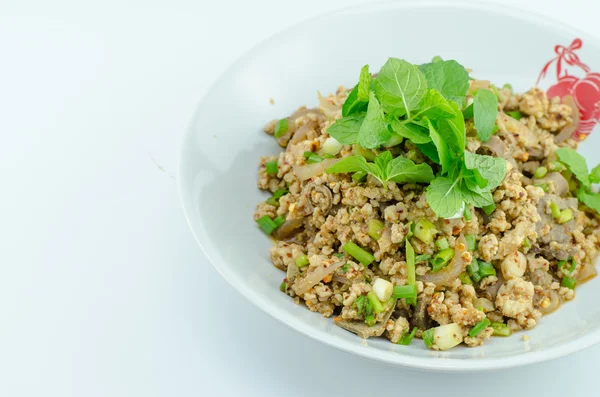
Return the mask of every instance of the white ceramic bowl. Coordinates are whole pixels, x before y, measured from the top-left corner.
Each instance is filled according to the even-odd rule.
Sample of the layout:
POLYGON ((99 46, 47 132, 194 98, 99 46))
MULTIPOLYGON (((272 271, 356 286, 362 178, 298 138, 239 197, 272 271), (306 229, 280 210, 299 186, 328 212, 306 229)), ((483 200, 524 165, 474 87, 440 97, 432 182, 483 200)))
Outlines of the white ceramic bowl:
MULTIPOLYGON (((331 93, 340 85, 350 86, 356 83, 361 66, 367 63, 376 71, 389 56, 404 58, 414 63, 424 63, 437 54, 446 59, 455 59, 474 70, 473 75, 501 84, 509 81, 517 91, 525 90, 534 85, 542 66, 553 57, 555 44, 569 45, 575 37, 583 38, 584 47, 576 52, 590 67, 600 69, 600 46, 595 40, 556 22, 511 8, 452 2, 444 4, 436 3, 368 5, 337 12, 301 23, 259 45, 241 58, 216 81, 202 102, 183 141, 178 178, 183 206, 192 231, 209 259, 228 282, 252 303, 292 328, 321 342, 371 359, 414 368, 451 371, 488 370, 538 362, 557 357, 588 347, 600 340, 600 280, 594 280, 577 289, 576 299, 548 317, 543 318, 534 330, 526 332, 530 340, 524 343, 521 332, 509 338, 491 338, 484 347, 470 348, 461 347, 445 352, 428 351, 419 340, 406 347, 392 344, 386 339, 371 339, 367 342, 333 324, 331 320, 297 305, 278 289, 285 274, 272 266, 268 252, 272 243, 257 227, 253 219, 254 206, 268 196, 256 188, 258 156, 278 153, 280 149, 272 138, 261 131, 268 120, 288 115, 300 105, 317 105, 316 92, 331 93)), ((599 146, 599 133, 588 138, 581 150, 593 166, 598 162, 591 152, 599 146)), ((555 68, 551 66, 548 78, 552 81, 555 68)))

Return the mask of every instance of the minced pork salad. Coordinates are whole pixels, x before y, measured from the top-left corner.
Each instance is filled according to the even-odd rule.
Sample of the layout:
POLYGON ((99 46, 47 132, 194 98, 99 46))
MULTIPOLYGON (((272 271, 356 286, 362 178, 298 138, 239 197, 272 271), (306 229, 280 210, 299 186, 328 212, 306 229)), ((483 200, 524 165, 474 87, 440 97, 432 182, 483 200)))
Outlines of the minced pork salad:
POLYGON ((271 197, 258 205, 254 217, 259 227, 277 241, 269 252, 274 265, 286 273, 279 289, 300 304, 333 320, 335 324, 364 338, 384 336, 394 343, 408 345, 416 335, 432 350, 446 350, 458 345, 479 346, 492 336, 509 336, 514 331, 534 328, 541 318, 575 297, 576 286, 596 275, 595 263, 600 241, 598 218, 600 195, 592 191, 592 185, 600 181, 600 166, 589 171, 584 158, 574 150, 578 143, 570 137, 578 126, 579 114, 572 98, 549 98, 537 87, 523 94, 514 94, 510 85, 496 87, 488 81, 474 79, 460 63, 434 58, 431 63, 416 66, 402 59, 390 58, 375 76, 364 65, 357 85, 351 90, 340 87, 334 95, 319 96, 319 108, 300 108, 289 117, 270 122, 264 129, 286 150, 278 155, 260 158, 258 188, 271 192, 271 197))

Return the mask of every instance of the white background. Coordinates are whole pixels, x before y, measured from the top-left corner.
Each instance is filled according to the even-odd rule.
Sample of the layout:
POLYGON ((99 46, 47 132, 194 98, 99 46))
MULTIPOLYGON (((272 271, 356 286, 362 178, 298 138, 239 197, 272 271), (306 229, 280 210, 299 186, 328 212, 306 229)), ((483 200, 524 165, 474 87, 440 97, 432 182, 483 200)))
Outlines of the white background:
MULTIPOLYGON (((423 373, 386 366, 342 353, 297 334, 250 305, 221 278, 204 257, 188 229, 177 196, 175 175, 179 141, 199 100, 225 67, 260 41, 296 22, 355 2, 314 0, 192 1, 128 1, 106 0, 93 3, 60 1, 0 1, 0 275, 0 396, 312 396, 429 395, 500 396, 517 393, 531 396, 588 395, 597 389, 596 363, 600 357, 600 346, 554 361, 530 367, 473 375, 423 373)), ((590 0, 528 0, 520 6, 558 18, 600 37, 599 7, 590 0)), ((536 45, 525 37, 518 45, 536 45)), ((503 4, 519 4, 519 0, 504 0, 503 4)))

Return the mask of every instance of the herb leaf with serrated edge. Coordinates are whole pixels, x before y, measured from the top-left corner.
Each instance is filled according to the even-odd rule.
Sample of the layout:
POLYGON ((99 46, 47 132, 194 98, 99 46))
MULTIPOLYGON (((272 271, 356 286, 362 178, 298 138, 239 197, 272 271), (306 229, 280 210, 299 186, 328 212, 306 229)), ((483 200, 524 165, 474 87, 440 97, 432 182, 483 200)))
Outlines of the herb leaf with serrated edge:
POLYGON ((492 91, 485 89, 479 89, 475 95, 473 105, 473 114, 475 127, 479 138, 482 142, 487 142, 493 133, 498 113, 498 98, 492 91))
POLYGON ((499 186, 503 181, 507 171, 505 159, 484 155, 475 154, 465 151, 465 165, 468 170, 476 170, 480 175, 483 178, 487 181, 486 190, 491 190, 499 186))
POLYGON ((359 80, 357 95, 358 99, 365 101, 369 100, 372 77, 371 73, 369 71, 369 66, 365 65, 361 70, 359 80))
POLYGON ((463 197, 460 185, 460 178, 453 179, 446 177, 438 177, 432 181, 426 191, 426 197, 429 205, 438 217, 447 218, 454 216, 462 208, 463 202, 463 197))
POLYGON ((427 117, 431 119, 450 118, 454 116, 454 110, 448 102, 442 95, 440 92, 434 89, 429 89, 423 98, 418 110, 417 115, 423 117, 427 117))
POLYGON ((590 183, 600 183, 600 164, 595 167, 592 170, 589 175, 589 179, 590 183))
POLYGON ((358 86, 357 84, 349 94, 344 103, 342 107, 342 116, 345 117, 357 113, 363 112, 367 110, 368 105, 368 101, 363 101, 358 98, 358 86))
POLYGON ((574 150, 570 148, 560 148, 555 151, 559 159, 559 160, 569 168, 581 183, 583 186, 588 187, 590 186, 590 177, 588 173, 588 169, 586 161, 584 157, 580 154, 574 150))
POLYGON ((375 91, 384 109, 388 112, 400 117, 405 114, 410 117, 410 112, 416 109, 426 92, 427 84, 425 77, 418 67, 404 60, 393 58, 389 58, 377 75, 375 79, 375 91))
POLYGON ((390 123, 390 127, 394 133, 403 137, 411 141, 416 144, 423 144, 431 142, 431 138, 428 133, 427 129, 415 124, 411 123, 401 123, 397 118, 393 117, 389 122, 390 123))
POLYGON ((406 158, 401 157, 397 157, 387 164, 386 178, 389 180, 398 183, 426 183, 431 182, 434 178, 433 170, 427 163, 417 164, 406 158))
POLYGON ((357 142, 359 131, 362 124, 365 118, 365 113, 358 113, 338 119, 335 123, 328 127, 327 132, 340 143, 345 144, 353 144, 357 142))
POLYGON ((385 186, 387 186, 387 182, 392 181, 398 183, 429 183, 434 177, 431 167, 427 164, 417 164, 406 158, 402 157, 392 158, 392 154, 388 151, 384 151, 376 157, 374 163, 368 163, 364 157, 360 156, 352 156, 346 157, 330 167, 325 171, 329 174, 338 173, 348 173, 362 171, 370 174, 381 182, 385 186))
POLYGON ((358 144, 364 148, 371 149, 377 148, 387 141, 392 136, 392 132, 387 127, 387 122, 379 102, 375 96, 375 93, 370 92, 370 97, 367 112, 364 120, 360 127, 357 140, 358 144))
POLYGON ((439 91, 442 96, 448 100, 456 103, 462 106, 466 96, 469 86, 469 78, 468 73, 463 66, 453 60, 441 61, 424 64, 418 67, 424 74, 427 80, 428 87, 439 91))
POLYGON ((586 190, 587 189, 580 188, 577 193, 578 200, 587 206, 595 210, 600 214, 600 194, 591 192, 586 190))

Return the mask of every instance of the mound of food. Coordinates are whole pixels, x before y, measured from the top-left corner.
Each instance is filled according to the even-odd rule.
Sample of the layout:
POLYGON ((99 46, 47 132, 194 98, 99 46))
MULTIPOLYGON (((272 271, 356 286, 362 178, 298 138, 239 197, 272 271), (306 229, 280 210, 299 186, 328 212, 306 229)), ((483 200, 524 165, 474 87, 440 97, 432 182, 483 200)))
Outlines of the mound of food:
POLYGON ((261 229, 277 241, 270 253, 274 265, 286 273, 280 289, 300 304, 333 320, 336 324, 364 338, 386 336, 391 342, 407 345, 416 335, 430 348, 443 351, 460 344, 478 346, 491 336, 508 336, 514 331, 534 328, 541 318, 575 296, 575 287, 596 275, 595 261, 598 255, 600 195, 592 191, 592 184, 600 182, 600 166, 589 171, 584 158, 574 150, 578 143, 571 137, 577 126, 579 113, 571 98, 549 98, 538 87, 517 95, 508 84, 499 89, 488 81, 471 78, 469 71, 455 61, 445 61, 436 56, 431 63, 416 65, 391 57, 375 76, 364 66, 357 85, 351 90, 340 87, 334 96, 319 96, 319 108, 300 108, 289 117, 270 122, 264 129, 286 150, 277 155, 260 159, 258 188, 272 192, 271 197, 258 205, 254 217, 261 229))

